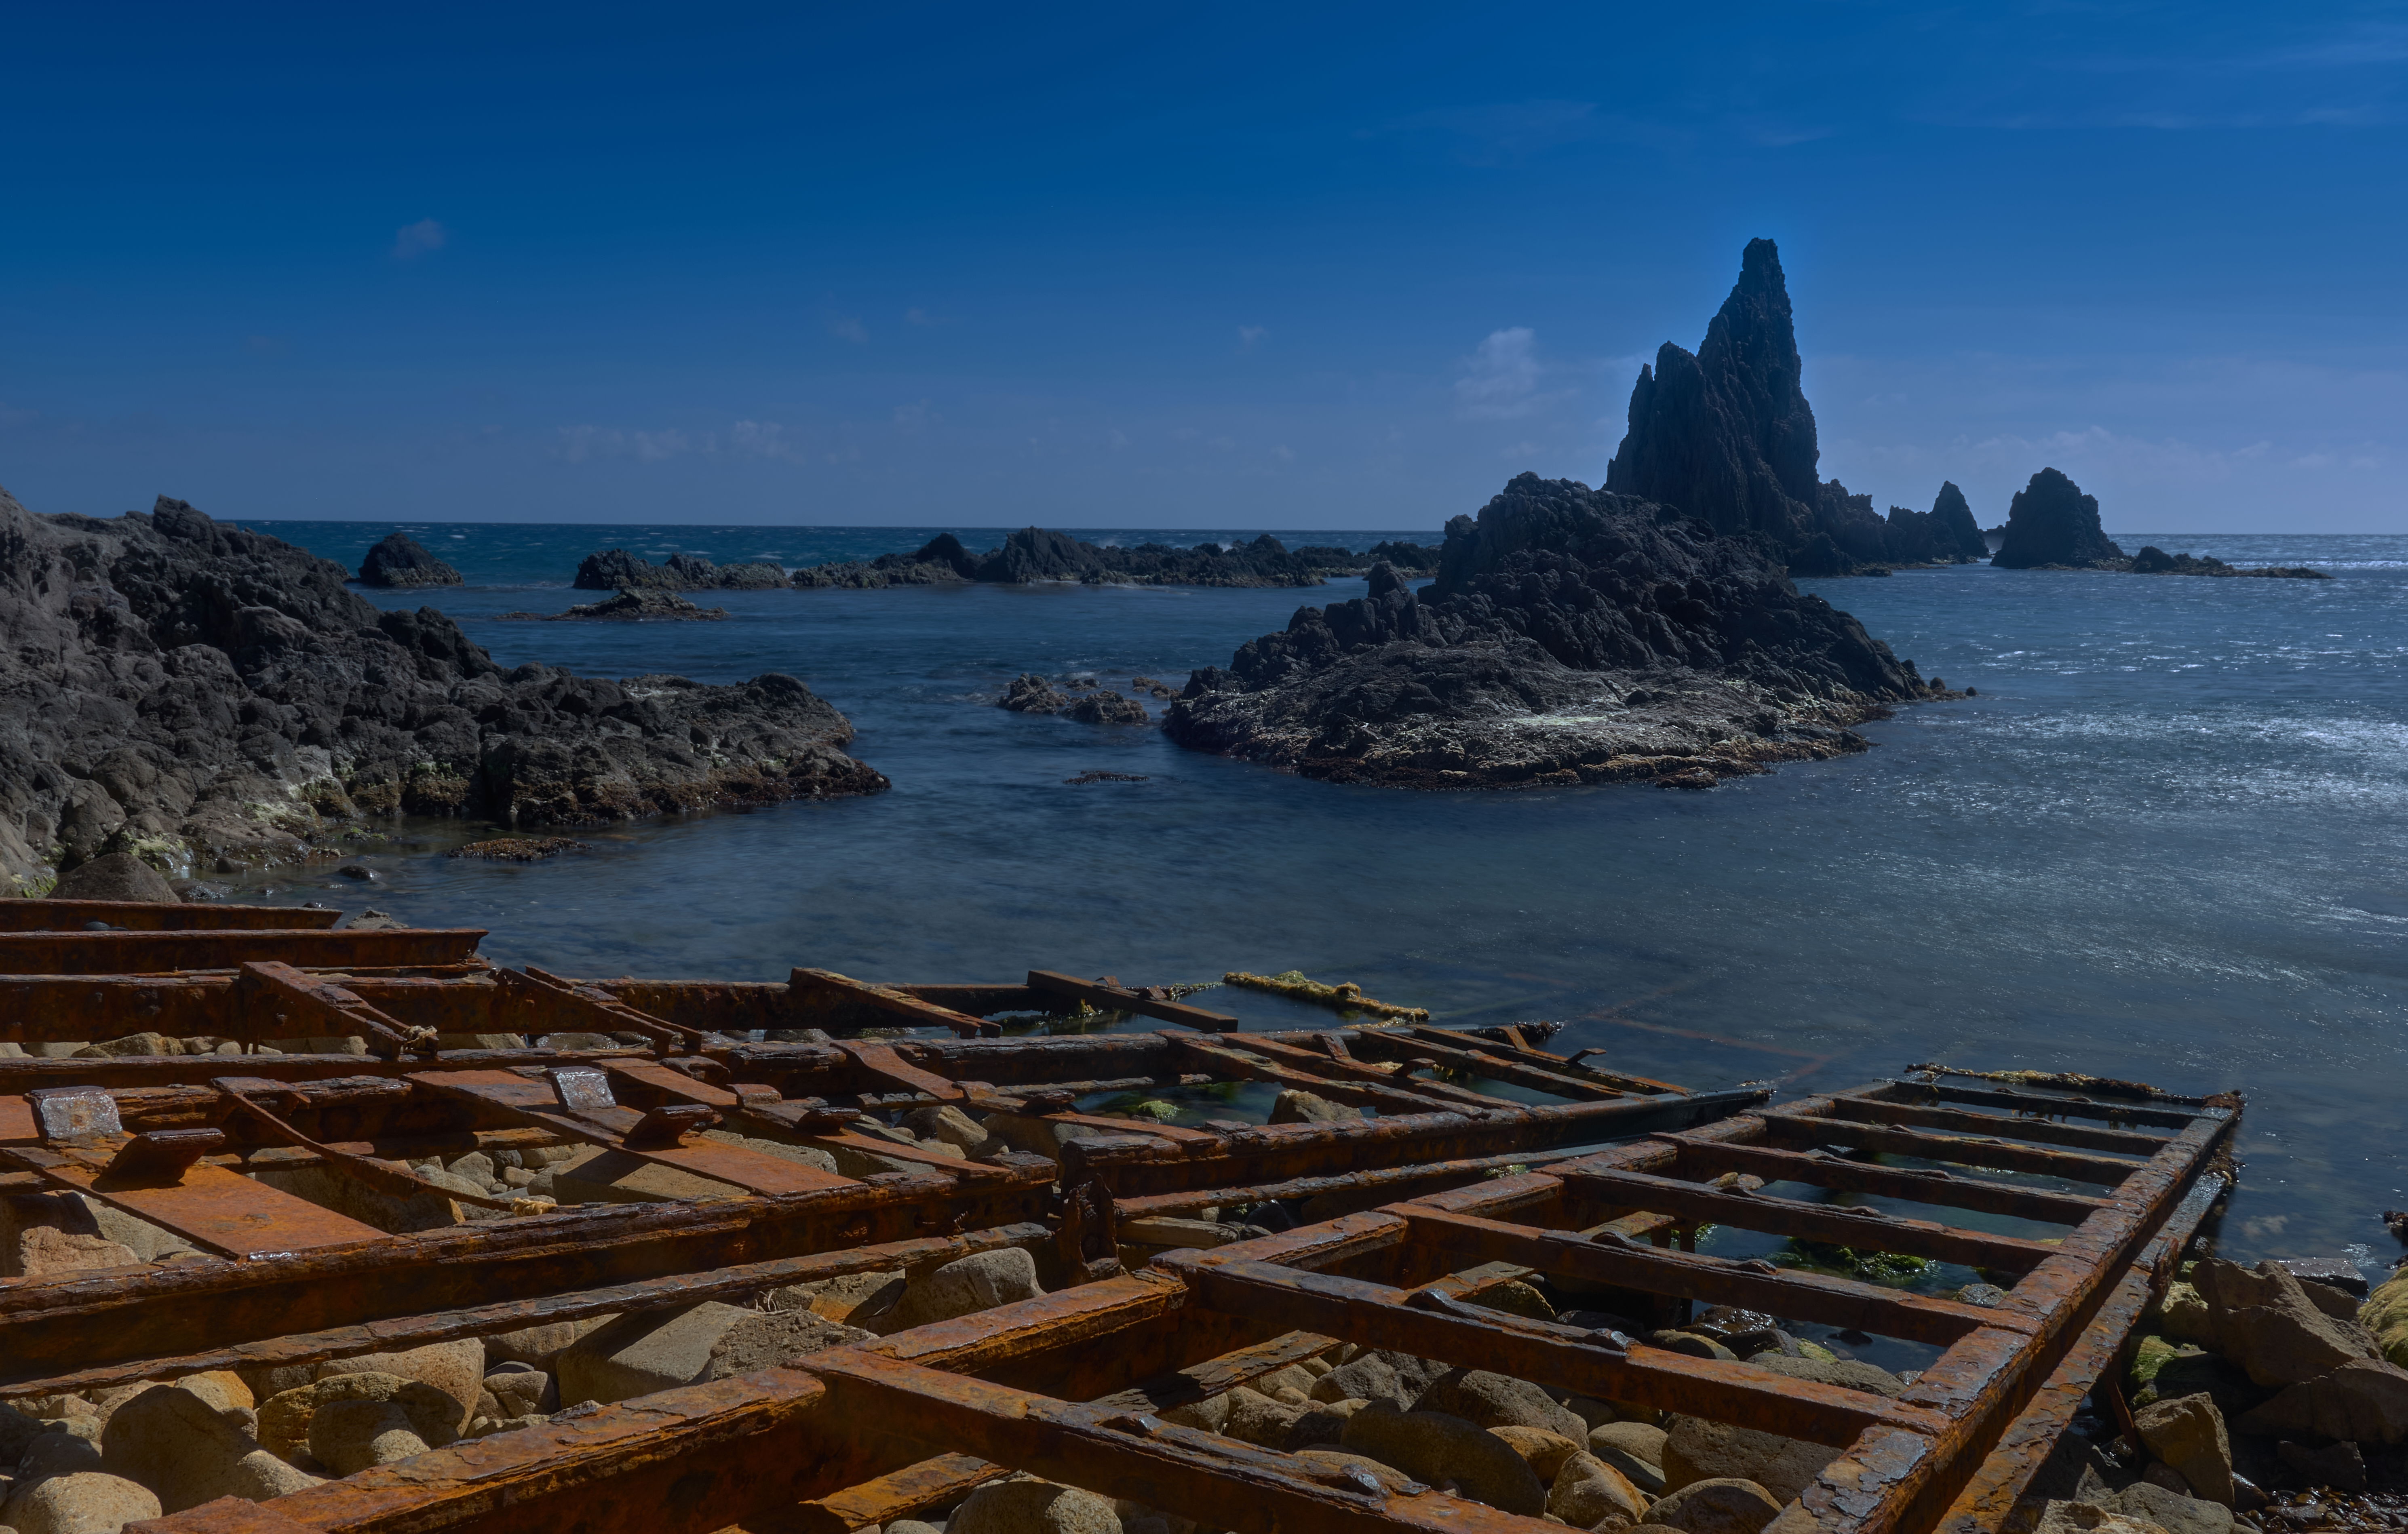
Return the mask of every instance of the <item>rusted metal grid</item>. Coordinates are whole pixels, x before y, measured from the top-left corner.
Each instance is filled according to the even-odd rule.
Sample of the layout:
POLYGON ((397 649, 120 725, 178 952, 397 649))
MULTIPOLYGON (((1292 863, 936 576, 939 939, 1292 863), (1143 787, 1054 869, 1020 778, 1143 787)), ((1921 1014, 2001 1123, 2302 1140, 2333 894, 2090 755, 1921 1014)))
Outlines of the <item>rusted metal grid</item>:
MULTIPOLYGON (((914 1264, 997 1244, 1038 1245, 1079 1273, 1111 1268, 1121 1238, 1171 1244, 1218 1238, 1165 1215, 1340 1192, 1367 1201, 1480 1178, 1503 1162, 1714 1119, 1763 1099, 1758 1090, 1703 1094, 1584 1067, 1500 1037, 1436 1030, 1240 1035, 1171 1030, 1016 1039, 976 1036, 982 1017, 947 1011, 974 1035, 746 1043, 632 1009, 600 987, 531 972, 331 975, 258 960, 220 973, 0 981, 20 1034, 91 1027, 73 1004, 96 994, 161 1032, 236 1036, 241 1043, 347 1032, 374 1039, 385 1056, 248 1054, 0 1060, 0 1192, 74 1191, 182 1238, 204 1260, 0 1286, 0 1397, 86 1389, 227 1365, 311 1362, 609 1312, 666 1308, 806 1281, 796 1262, 903 1241, 914 1264), (1378 1109, 1378 1117, 1338 1123, 1158 1125, 1079 1111, 1082 1097, 1249 1079, 1378 1109), (579 1181, 615 1203, 562 1210, 432 1188, 401 1165, 425 1156, 561 1145, 600 1147, 579 1181), (894 1113, 950 1104, 1008 1118, 1025 1133, 1089 1135, 1043 1155, 1007 1152, 981 1163, 946 1155, 893 1129, 894 1113), (602 1027, 642 1043, 580 1050, 440 1048, 456 1030, 533 1036, 602 1027), (827 1152, 837 1174, 779 1155, 762 1142, 827 1152), (1556 1101, 1512 1101, 1459 1084, 1478 1079, 1556 1101)), ((812 970, 803 984, 754 989, 843 1000, 891 1020, 929 1003, 812 970)), ((1036 986, 949 987, 953 999, 1013 1010, 1062 993, 1036 986)), ((892 1249, 829 1271, 869 1270, 896 1256, 892 1249)))
POLYGON ((1775 1530, 1994 1530, 2228 1178, 2214 1167, 2238 1108, 2164 1097, 2115 1103, 1923 1078, 1820 1097, 1275 1236, 1160 1257, 1147 1269, 732 1380, 675 1390, 457 1445, 257 1505, 227 1499, 150 1526, 165 1533, 650 1530, 850 1531, 949 1504, 982 1481, 1021 1469, 1247 1534, 1317 1530, 1541 1534, 1545 1525, 1412 1484, 1400 1486, 1163 1421, 1160 1413, 1349 1341, 1501 1372, 1631 1408, 1675 1409, 1832 1446, 1838 1453, 1775 1530), (1937 1354, 1895 1400, 1634 1339, 1623 1331, 1509 1315, 1479 1305, 1482 1289, 1535 1273, 1673 1322, 1698 1300, 1923 1344, 1937 1354), (1990 1307, 1692 1250, 1694 1230, 1705 1225, 1979 1265, 2013 1283, 1990 1307), (2045 1240, 1764 1191, 1771 1183, 2058 1226, 2045 1240))

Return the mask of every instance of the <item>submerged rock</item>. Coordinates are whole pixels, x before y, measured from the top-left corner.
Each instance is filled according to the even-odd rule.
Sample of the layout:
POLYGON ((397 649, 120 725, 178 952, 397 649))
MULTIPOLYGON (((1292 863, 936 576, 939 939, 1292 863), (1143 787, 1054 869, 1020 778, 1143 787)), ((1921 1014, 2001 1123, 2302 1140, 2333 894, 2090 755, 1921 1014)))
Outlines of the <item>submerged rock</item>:
POLYGON ((112 853, 92 859, 64 875, 49 895, 55 899, 162 902, 178 902, 179 895, 161 873, 130 853, 112 853))
POLYGON ((2124 552, 2103 533, 2098 502, 2060 471, 2048 466, 2034 474, 2025 489, 2016 493, 2011 504, 2004 540, 1991 562, 2003 568, 2123 568, 2124 552))
POLYGON ((650 814, 882 791, 886 780, 841 752, 853 730, 843 716, 794 678, 768 673, 740 686, 707 686, 671 676, 607 681, 532 664, 506 671, 437 609, 380 611, 345 585, 345 569, 277 539, 217 523, 187 504, 162 496, 151 513, 109 520, 36 516, 0 495, 0 889, 122 851, 171 867, 197 858, 264 859, 294 855, 328 821, 391 811, 476 814, 514 826, 606 822, 650 814))
POLYGON ((373 546, 364 559, 357 577, 361 584, 385 588, 408 588, 463 584, 462 574, 403 533, 394 532, 373 546))
POLYGON ((1025 584, 1047 582, 1260 587, 1319 585, 1330 575, 1360 575, 1381 560, 1425 574, 1435 566, 1437 549, 1387 540, 1362 553, 1327 545, 1290 549, 1270 534, 1240 545, 1202 544, 1182 549, 1156 543, 1124 546, 1092 544, 1053 528, 1028 527, 1010 534, 998 548, 975 555, 952 534, 942 534, 914 552, 883 554, 867 561, 838 561, 796 570, 791 579, 796 587, 869 589, 888 586, 976 583, 1025 584))
POLYGON ((1418 594, 1392 570, 1374 569, 1366 598, 1297 612, 1286 629, 1243 645, 1227 667, 1197 671, 1164 723, 1178 743, 1328 780, 1431 788, 1506 787, 1588 782, 1713 781, 1866 748, 1848 725, 1886 715, 1890 704, 1945 695, 1843 612, 1797 589, 1758 542, 1724 537, 1656 505, 1526 473, 1473 518, 1452 521, 1438 579, 1418 594))
POLYGON ((2318 580, 2332 579, 2326 573, 2307 566, 2236 566, 2212 556, 2194 556, 2186 552, 2171 554, 2153 545, 2143 546, 2128 562, 2131 573, 2185 575, 2224 578, 2248 577, 2257 578, 2318 580))
POLYGON ((566 621, 720 621, 729 617, 725 608, 704 609, 670 591, 648 588, 623 590, 603 602, 573 606, 557 615, 520 611, 500 615, 502 621, 562 622, 566 621))

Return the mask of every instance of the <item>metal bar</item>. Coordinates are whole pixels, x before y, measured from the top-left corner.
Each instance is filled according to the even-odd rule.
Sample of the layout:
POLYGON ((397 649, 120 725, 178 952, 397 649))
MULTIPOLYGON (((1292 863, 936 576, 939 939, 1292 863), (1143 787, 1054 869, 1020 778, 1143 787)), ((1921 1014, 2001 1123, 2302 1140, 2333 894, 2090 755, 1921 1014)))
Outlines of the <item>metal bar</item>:
POLYGON ((754 1295, 767 1290, 860 1272, 931 1266, 1005 1247, 1037 1248, 1052 1241, 1052 1232, 1042 1224, 1025 1222, 965 1234, 872 1244, 839 1251, 676 1273, 658 1278, 351 1325, 14 1381, 0 1389, 0 1396, 16 1398, 108 1388, 124 1383, 216 1369, 291 1367, 612 1314, 639 1312, 754 1295))
POLYGON ((1594 1153, 1589 1146, 1566 1150, 1512 1154, 1469 1159, 1374 1168, 1270 1183, 1115 1198, 1114 1214, 1121 1221, 1182 1213, 1216 1205, 1294 1201, 1328 1194, 1394 1190, 1394 1197, 1408 1197, 1423 1183, 1456 1184, 1479 1180, 1495 1171, 1549 1167, 1594 1153))
MULTIPOLYGON (((1298 1087, 1346 1105, 1377 1109, 1384 1113, 1413 1113, 1467 1111, 1458 1099, 1412 1092, 1389 1085, 1335 1079, 1268 1060, 1246 1052, 1243 1041, 1226 1046, 1183 1036, 1168 1036, 1178 1059, 1221 1077, 1257 1081, 1286 1087, 1298 1087)), ((1500 1111, 1510 1106, 1501 1099, 1491 1099, 1500 1111)))
POLYGON ((1231 1032, 1240 1027, 1240 1020, 1235 1015, 1165 1000, 1157 1000, 1127 987, 1085 981, 1056 972, 1032 969, 1027 974, 1027 989, 1042 996, 1069 997, 1103 1009, 1128 1011, 1209 1032, 1231 1032))
MULTIPOLYGON (((1593 1052, 1583 1051, 1568 1056, 1530 1048, 1524 1037, 1522 1026, 1509 1025, 1500 1029, 1447 1029, 1426 1025, 1409 1030, 1414 1035, 1484 1053, 1494 1053, 1501 1047, 1513 1049, 1515 1058, 1531 1057, 1545 1063, 1543 1068, 1560 1071, 1629 1092, 1654 1094, 1685 1090, 1676 1084, 1588 1066, 1581 1062, 1580 1055, 1593 1052), (1509 1037, 1500 1040, 1490 1036, 1498 1032, 1509 1037)), ((1546 1025, 1549 1033, 1561 1025, 1546 1025)))
POLYGON ((247 1012, 270 1011, 289 1026, 272 1035, 357 1036, 383 1045, 388 1054, 396 1058, 415 1051, 433 1052, 433 1031, 398 1023, 345 988, 325 978, 308 975, 280 960, 243 962, 236 989, 237 1003, 247 1012))
POLYGON ((1780 1269, 1766 1262, 1734 1260, 1624 1241, 1596 1241, 1564 1232, 1537 1232, 1511 1224, 1408 1203, 1398 1210, 1412 1224, 1413 1235, 1462 1258, 1505 1262, 1598 1283, 1721 1304, 1906 1340, 1946 1344, 2000 1318, 1999 1312, 1809 1271, 1780 1269))
POLYGON ((1685 1173, 1735 1171, 1761 1176, 1769 1182, 1791 1182, 2073 1226, 2105 1204, 2101 1198, 1995 1183, 1940 1172, 1886 1167, 1724 1140, 1718 1142, 1674 1131, 1657 1136, 1680 1148, 1679 1168, 1685 1173))
POLYGON ((1844 1145, 1970 1166, 2051 1175, 2097 1185, 2115 1186, 2143 1164, 2100 1155, 2016 1145, 1999 1140, 1854 1124, 1842 1120, 1779 1109, 1766 1113, 1770 1138, 1808 1145, 1844 1145))
POLYGON ((1426 1056, 1448 1068, 1578 1100, 1598 1100, 1625 1097, 1627 1092, 1529 1063, 1509 1046, 1490 1044, 1485 1048, 1471 1047, 1487 1042, 1435 1027, 1416 1026, 1408 1030, 1414 1042, 1409 1046, 1398 1044, 1399 1054, 1426 1056))
POLYGON ((254 930, 330 929, 341 919, 342 911, 323 908, 148 901, 34 899, 0 899, 0 932, 79 931, 95 920, 130 931, 254 930))
POLYGON ((316 969, 350 967, 392 968, 461 964, 473 955, 485 929, 394 929, 360 930, 224 930, 0 933, 0 973, 115 976, 208 968, 232 968, 250 961, 273 960, 316 969))
POLYGON ((710 1038, 704 1032, 655 1017, 628 1005, 599 987, 562 979, 529 965, 523 972, 500 968, 494 975, 500 1012, 507 1009, 532 1014, 506 1031, 524 1034, 530 1038, 553 1032, 638 1033, 665 1050, 678 1048, 690 1052, 699 1049, 710 1038))
POLYGON ((108 1155, 74 1150, 52 1152, 23 1148, 5 1153, 7 1158, 35 1169, 55 1185, 72 1189, 174 1232, 214 1253, 241 1258, 384 1239, 384 1232, 229 1170, 204 1163, 186 1167, 175 1180, 156 1183, 109 1172, 108 1155))
POLYGON ((1555 1174, 1597 1201, 1752 1230, 2018 1272, 2033 1269, 2057 1250, 2050 1244, 1885 1214, 1870 1208, 1817 1205, 1760 1193, 1720 1190, 1665 1177, 1574 1166, 1558 1168, 1555 1174))
POLYGON ((929 1003, 895 989, 816 968, 795 968, 788 985, 800 1008, 848 1004, 867 1007, 912 1025, 943 1026, 965 1038, 998 1031, 982 1020, 929 1003))
POLYGON ((1835 1097, 1834 1116, 1869 1123, 1939 1129, 1972 1135, 1992 1135, 2046 1144, 2142 1156, 2155 1154, 2169 1137, 2062 1124, 2040 1118, 1981 1113, 1962 1109, 1932 1107, 1842 1093, 1835 1097))

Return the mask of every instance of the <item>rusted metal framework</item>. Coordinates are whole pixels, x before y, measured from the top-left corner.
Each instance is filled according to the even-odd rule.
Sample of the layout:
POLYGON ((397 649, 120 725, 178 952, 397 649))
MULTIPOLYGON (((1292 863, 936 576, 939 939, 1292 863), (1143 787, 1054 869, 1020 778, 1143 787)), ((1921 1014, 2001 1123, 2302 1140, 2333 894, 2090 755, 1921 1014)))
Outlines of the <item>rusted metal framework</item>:
POLYGON ((180 1533, 546 1534, 610 1529, 846 1532, 947 1504, 984 1480, 1021 1469, 1247 1534, 1301 1530, 1541 1534, 1545 1526, 1423 1485, 1392 1483, 1164 1421, 1163 1412, 1347 1341, 1504 1373, 1635 1409, 1675 1409, 1833 1447, 1836 1456, 1776 1524, 1778 1530, 1994 1530, 2229 1177, 2216 1164, 2237 1112, 2233 1105, 2157 1096, 2114 1101, 1922 1077, 1796 1101, 1268 1237, 1157 1257, 1148 1268, 735 1379, 674 1390, 460 1444, 258 1505, 227 1499, 150 1526, 180 1533), (1898 1398, 1818 1383, 1606 1325, 1529 1319, 1482 1306, 1482 1290, 1536 1273, 1662 1326, 1699 1301, 1921 1345, 1929 1360, 1898 1398), (1725 1246, 1745 1232, 1979 1266, 2007 1286, 1986 1306, 1696 1248, 1708 1223, 1725 1246), (1960 1210, 2027 1233, 1947 1224, 1960 1210))

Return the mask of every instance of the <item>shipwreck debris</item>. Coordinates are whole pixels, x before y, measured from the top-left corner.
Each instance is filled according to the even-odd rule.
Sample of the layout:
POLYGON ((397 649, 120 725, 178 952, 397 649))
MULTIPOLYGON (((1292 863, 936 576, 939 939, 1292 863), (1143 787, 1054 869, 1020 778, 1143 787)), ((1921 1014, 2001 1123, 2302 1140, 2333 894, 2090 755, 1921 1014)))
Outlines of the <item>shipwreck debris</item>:
POLYGON ((1431 1015, 1426 1009, 1393 1005, 1364 996, 1358 984, 1352 982, 1327 984, 1312 981, 1297 969, 1268 976, 1241 971, 1229 971, 1223 976, 1225 983, 1268 992, 1344 1011, 1357 1011, 1386 1019, 1427 1024, 1431 1015))

